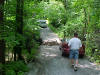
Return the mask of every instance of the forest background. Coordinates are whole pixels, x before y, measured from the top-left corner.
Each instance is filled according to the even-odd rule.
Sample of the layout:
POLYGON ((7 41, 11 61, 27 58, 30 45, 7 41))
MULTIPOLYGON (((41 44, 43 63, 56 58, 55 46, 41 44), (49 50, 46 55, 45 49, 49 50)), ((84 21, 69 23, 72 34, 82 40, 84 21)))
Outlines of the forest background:
POLYGON ((100 0, 0 0, 0 63, 1 61, 0 68, 0 72, 1 74, 12 75, 24 75, 24 72, 28 71, 26 64, 31 61, 35 61, 37 59, 38 49, 42 42, 42 40, 40 37, 40 31, 41 27, 39 26, 37 21, 40 20, 47 20, 48 22, 48 26, 56 33, 57 33, 60 38, 71 38, 74 31, 75 32, 79 32, 79 37, 85 45, 86 47, 86 56, 93 62, 100 63, 100 0))

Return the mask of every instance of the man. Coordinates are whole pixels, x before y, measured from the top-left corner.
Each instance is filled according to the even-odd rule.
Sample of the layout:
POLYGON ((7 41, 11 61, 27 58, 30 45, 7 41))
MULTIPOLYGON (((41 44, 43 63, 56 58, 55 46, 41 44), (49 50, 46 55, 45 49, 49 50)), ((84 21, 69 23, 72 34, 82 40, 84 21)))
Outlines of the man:
POLYGON ((68 45, 70 48, 70 53, 69 58, 70 56, 72 66, 74 66, 74 70, 77 71, 78 61, 79 54, 79 50, 82 46, 81 41, 78 37, 78 34, 76 33, 74 33, 74 37, 71 39, 70 40, 68 44, 68 45), (75 66, 74 63, 74 59, 75 61, 75 66))

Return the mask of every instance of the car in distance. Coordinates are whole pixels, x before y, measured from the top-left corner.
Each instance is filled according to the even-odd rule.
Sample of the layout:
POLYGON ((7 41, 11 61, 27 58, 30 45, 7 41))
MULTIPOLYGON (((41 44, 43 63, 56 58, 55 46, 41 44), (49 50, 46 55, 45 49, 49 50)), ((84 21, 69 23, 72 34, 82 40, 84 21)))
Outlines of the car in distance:
POLYGON ((38 22, 40 27, 43 28, 47 28, 47 20, 40 20, 36 21, 38 22))

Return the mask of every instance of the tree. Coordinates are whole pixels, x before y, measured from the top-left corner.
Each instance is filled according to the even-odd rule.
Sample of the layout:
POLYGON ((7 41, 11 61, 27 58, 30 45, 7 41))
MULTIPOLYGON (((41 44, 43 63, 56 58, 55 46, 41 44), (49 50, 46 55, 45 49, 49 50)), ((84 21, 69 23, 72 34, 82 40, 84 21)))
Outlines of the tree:
POLYGON ((0 62, 3 63, 5 62, 5 43, 3 34, 4 32, 4 0, 0 0, 0 62))
MULTIPOLYGON (((24 0, 17 0, 16 11, 16 35, 14 36, 18 37, 17 34, 22 35, 23 33, 23 8, 24 0)), ((18 59, 21 60, 22 60, 22 55, 21 57, 22 51, 22 41, 20 40, 18 45, 15 46, 14 56, 14 60, 16 60, 16 54, 18 54, 18 59)))

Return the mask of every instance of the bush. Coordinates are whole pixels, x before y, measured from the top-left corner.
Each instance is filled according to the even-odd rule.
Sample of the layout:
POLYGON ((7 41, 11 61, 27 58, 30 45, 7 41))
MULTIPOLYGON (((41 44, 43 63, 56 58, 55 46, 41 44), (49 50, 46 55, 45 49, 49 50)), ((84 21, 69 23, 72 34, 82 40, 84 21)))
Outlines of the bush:
POLYGON ((27 72, 28 70, 28 68, 26 64, 25 64, 21 61, 15 61, 17 62, 14 61, 12 62, 10 62, 6 64, 3 66, 6 73, 6 75, 15 75, 19 72, 27 72))
POLYGON ((13 70, 7 70, 5 73, 5 75, 16 75, 16 72, 13 70))

